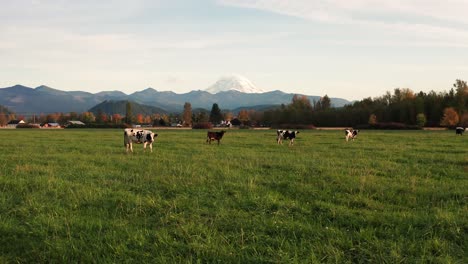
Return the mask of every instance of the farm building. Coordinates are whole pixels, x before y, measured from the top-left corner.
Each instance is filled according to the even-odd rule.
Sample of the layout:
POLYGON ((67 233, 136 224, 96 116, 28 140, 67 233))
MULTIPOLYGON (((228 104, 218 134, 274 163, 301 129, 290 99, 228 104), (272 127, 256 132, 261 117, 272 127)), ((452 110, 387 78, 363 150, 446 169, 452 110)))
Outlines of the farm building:
POLYGON ((75 121, 71 120, 67 122, 66 126, 70 126, 71 125, 78 126, 76 125, 80 126, 80 125, 84 126, 86 124, 80 121, 75 121))
POLYGON ((45 123, 41 125, 44 128, 60 128, 60 124, 53 122, 48 122, 50 123, 45 123))
POLYGON ((11 128, 15 128, 20 124, 25 124, 25 121, 23 120, 12 120, 7 123, 7 127, 11 128))

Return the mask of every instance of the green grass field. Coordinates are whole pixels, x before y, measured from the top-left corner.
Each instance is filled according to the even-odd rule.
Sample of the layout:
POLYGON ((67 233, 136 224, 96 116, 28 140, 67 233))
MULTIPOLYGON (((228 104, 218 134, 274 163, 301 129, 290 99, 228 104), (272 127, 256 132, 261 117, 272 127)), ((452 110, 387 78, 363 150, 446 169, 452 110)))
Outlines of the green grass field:
POLYGON ((18 130, 0 130, 0 263, 194 263, 468 263, 468 135, 458 136, 452 131, 362 131, 355 142, 344 142, 344 131, 302 131, 293 146, 275 144, 275 130, 229 130, 219 145, 205 143, 206 130, 159 130, 153 153, 143 152, 142 145, 134 145, 134 154, 125 154, 123 143, 123 130, 18 130))

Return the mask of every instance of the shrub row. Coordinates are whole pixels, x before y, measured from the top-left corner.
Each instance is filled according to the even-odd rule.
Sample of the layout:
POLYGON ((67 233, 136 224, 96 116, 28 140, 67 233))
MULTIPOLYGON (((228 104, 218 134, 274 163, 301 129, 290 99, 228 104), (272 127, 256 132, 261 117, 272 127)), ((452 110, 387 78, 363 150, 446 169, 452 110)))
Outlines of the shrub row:
POLYGON ((193 123, 192 129, 210 129, 214 126, 209 122, 202 122, 194 124, 193 123))
POLYGON ((280 124, 274 128, 283 129, 300 129, 304 130, 311 129, 316 129, 316 127, 314 125, 310 124, 280 124))
POLYGON ((369 124, 365 124, 354 126, 355 129, 377 129, 396 130, 415 130, 422 129, 422 128, 416 125, 408 125, 403 123, 395 122, 381 122, 383 123, 369 124))
POLYGON ((36 124, 19 124, 15 127, 18 128, 40 128, 40 126, 36 124))

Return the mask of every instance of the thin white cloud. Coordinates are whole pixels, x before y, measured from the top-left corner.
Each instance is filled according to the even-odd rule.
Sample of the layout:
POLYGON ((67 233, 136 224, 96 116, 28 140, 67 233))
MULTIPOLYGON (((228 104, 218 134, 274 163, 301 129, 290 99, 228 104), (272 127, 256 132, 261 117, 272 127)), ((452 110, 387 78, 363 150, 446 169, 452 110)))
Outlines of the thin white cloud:
POLYGON ((399 1, 377 0, 320 0, 316 1, 308 0, 292 0, 288 1, 278 0, 216 0, 219 4, 258 9, 310 19, 323 20, 347 20, 353 17, 353 13, 357 12, 370 15, 389 14, 401 14, 417 16, 422 16, 444 20, 468 23, 468 18, 465 11, 468 10, 468 2, 464 0, 448 0, 444 1, 434 0, 411 0, 399 1))
POLYGON ((465 46, 468 41, 468 17, 465 12, 468 8, 468 1, 460 0, 448 0, 443 2, 436 0, 410 0, 404 1, 370 0, 325 0, 321 1, 299 0, 284 1, 280 0, 218 0, 219 4, 223 5, 262 10, 279 14, 296 17, 317 22, 347 25, 353 25, 365 28, 378 29, 390 34, 398 34, 413 37, 427 38, 429 40, 439 40, 438 45, 449 39, 453 44, 448 46, 465 46))

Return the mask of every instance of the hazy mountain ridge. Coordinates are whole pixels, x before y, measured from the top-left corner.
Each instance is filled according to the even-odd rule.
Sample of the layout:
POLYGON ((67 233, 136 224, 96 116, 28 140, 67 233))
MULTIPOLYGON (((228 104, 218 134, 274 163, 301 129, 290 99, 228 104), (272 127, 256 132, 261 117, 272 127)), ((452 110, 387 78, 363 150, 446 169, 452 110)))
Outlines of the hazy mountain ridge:
MULTIPOLYGON (((80 91, 64 91, 43 85, 35 88, 32 88, 21 85, 17 85, 10 87, 0 88, 0 104, 17 113, 84 112, 105 101, 115 101, 128 100, 141 104, 159 108, 167 112, 182 112, 184 103, 187 102, 191 103, 192 108, 199 108, 210 109, 215 102, 223 109, 230 109, 254 107, 261 105, 274 105, 289 104, 294 94, 280 91, 275 91, 260 93, 245 93, 234 90, 222 91, 215 94, 205 91, 200 90, 179 94, 167 91, 161 92, 154 89, 150 88, 135 92, 129 95, 119 91, 106 91, 95 93, 96 94, 80 91)), ((331 98, 332 106, 339 107, 351 103, 347 100, 338 98, 331 98)), ((320 96, 308 96, 311 102, 320 98, 320 96)))

